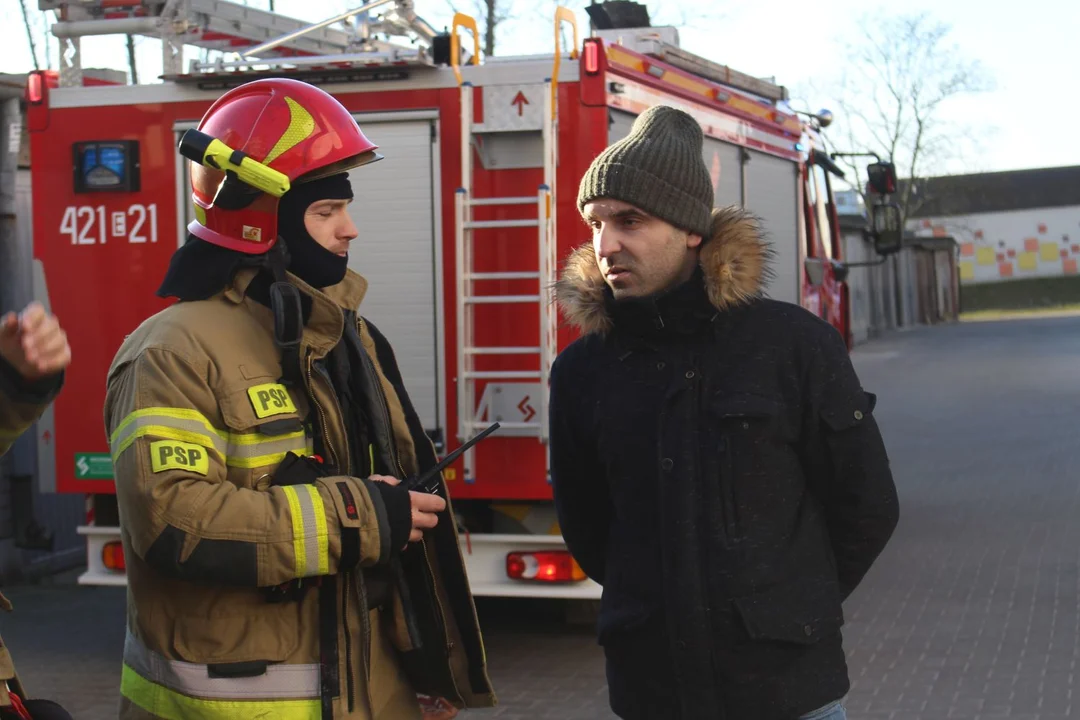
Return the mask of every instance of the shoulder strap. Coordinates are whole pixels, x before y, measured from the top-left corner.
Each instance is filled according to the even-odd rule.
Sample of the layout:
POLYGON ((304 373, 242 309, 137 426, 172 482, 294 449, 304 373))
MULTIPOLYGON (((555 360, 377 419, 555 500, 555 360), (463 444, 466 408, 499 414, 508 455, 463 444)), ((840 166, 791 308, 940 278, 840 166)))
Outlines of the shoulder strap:
POLYGON ((296 286, 289 282, 286 275, 287 258, 284 248, 284 242, 279 241, 268 254, 267 261, 274 280, 270 287, 270 296, 271 308, 274 318, 274 340, 281 354, 283 374, 282 381, 288 387, 300 389, 303 385, 303 371, 300 355, 300 344, 304 325, 300 291, 296 286))

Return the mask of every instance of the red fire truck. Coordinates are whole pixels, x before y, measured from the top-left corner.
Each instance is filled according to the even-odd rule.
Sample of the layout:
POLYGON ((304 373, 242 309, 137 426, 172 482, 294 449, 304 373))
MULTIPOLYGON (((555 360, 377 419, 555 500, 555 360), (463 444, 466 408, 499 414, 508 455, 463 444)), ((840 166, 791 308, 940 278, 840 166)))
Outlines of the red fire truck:
POLYGON ((579 39, 575 14, 562 7, 554 14, 553 51, 548 55, 480 58, 476 21, 458 13, 449 32, 437 33, 413 12, 411 2, 379 0, 314 26, 223 0, 187 0, 180 4, 137 0, 40 0, 61 17, 52 30, 63 41, 59 88, 31 76, 29 103, 36 291, 66 323, 75 358, 63 393, 38 429, 42 478, 57 492, 86 494, 87 584, 125 583, 109 447, 101 418, 106 370, 125 335, 167 304, 154 293, 193 216, 187 164, 176 151, 179 138, 225 89, 258 77, 287 76, 319 84, 349 108, 386 160, 353 171, 353 217, 361 233, 350 254, 350 265, 373 282, 361 310, 391 339, 419 416, 442 454, 494 421, 503 427, 446 472, 473 591, 479 595, 596 598, 601 588, 585 578, 566 552, 554 514, 547 453, 547 380, 553 357, 574 338, 561 324, 549 293, 563 257, 589 237, 574 205, 579 180, 595 155, 627 133, 637 113, 656 103, 681 107, 700 121, 718 205, 741 204, 760 216, 777 252, 771 297, 804 305, 846 334, 848 313, 830 174, 840 173, 822 148, 827 112, 801 118, 787 107, 787 90, 682 50, 673 27, 619 27, 597 15, 589 38, 579 39), (139 86, 80 87, 79 37, 107 33, 139 33, 161 38, 166 57, 163 82, 139 86), (181 64, 180 46, 231 51, 217 60, 181 64), (346 30, 333 28, 351 16, 346 30))

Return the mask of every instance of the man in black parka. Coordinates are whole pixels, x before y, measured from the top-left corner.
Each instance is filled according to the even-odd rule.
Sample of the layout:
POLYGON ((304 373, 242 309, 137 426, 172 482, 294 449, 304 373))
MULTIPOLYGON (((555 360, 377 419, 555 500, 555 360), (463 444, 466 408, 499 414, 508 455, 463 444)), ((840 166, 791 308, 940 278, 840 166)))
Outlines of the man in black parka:
POLYGON ((702 157, 703 132, 691 115, 659 105, 638 117, 629 136, 602 152, 581 182, 578 205, 594 238, 571 255, 555 290, 561 310, 583 335, 556 358, 551 381, 550 436, 554 492, 562 534, 582 569, 604 587, 597 633, 606 653, 611 708, 624 719, 752 720, 841 719, 849 681, 841 637, 842 601, 851 594, 886 544, 898 520, 898 501, 884 444, 873 415, 875 396, 863 391, 839 332, 799 306, 763 298, 771 252, 756 219, 740 208, 712 209, 713 187, 702 157))

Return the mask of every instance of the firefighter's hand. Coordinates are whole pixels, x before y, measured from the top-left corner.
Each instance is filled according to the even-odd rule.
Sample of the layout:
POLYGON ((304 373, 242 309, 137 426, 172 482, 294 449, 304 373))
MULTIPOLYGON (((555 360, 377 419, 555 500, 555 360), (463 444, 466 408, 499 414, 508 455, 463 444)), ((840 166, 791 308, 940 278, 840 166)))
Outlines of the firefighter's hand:
MULTIPOLYGON (((412 511, 412 528, 409 539, 410 542, 419 542, 422 538, 424 530, 434 528, 438 521, 437 513, 445 511, 447 502, 438 496, 426 493, 409 491, 412 511)), ((393 485, 400 485, 400 480, 394 477, 379 475, 373 475, 368 479, 393 485)))
POLYGON ((56 317, 46 312, 40 303, 32 302, 19 315, 9 312, 0 319, 0 355, 26 379, 32 381, 58 373, 69 365, 71 358, 71 353, 66 334, 60 326, 56 317))

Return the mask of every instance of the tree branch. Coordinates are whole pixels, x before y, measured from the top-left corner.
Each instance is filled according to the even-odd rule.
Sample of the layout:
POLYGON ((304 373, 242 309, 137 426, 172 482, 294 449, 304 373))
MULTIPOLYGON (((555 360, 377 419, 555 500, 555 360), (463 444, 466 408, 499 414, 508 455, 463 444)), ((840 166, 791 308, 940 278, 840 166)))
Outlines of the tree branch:
MULTIPOLYGON (((950 28, 924 13, 881 17, 866 15, 859 21, 859 34, 846 45, 848 61, 837 85, 837 103, 842 112, 837 124, 842 125, 852 150, 872 149, 886 156, 912 180, 920 178, 928 167, 942 167, 946 158, 958 155, 957 145, 968 137, 943 121, 942 113, 955 98, 991 89, 992 84, 982 66, 965 58, 959 49, 949 41, 950 28)), ((906 217, 925 201, 911 181, 902 190, 901 205, 906 217)), ((857 182, 855 187, 862 194, 861 184, 857 182)), ((847 166, 855 169, 855 164, 844 162, 847 166)))
POLYGON ((25 28, 27 35, 33 66, 35 71, 40 69, 38 61, 33 33, 26 5, 26 0, 19 0, 25 28))

